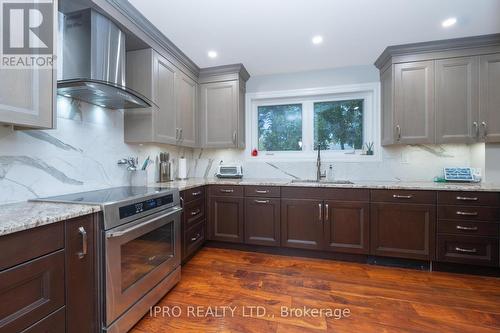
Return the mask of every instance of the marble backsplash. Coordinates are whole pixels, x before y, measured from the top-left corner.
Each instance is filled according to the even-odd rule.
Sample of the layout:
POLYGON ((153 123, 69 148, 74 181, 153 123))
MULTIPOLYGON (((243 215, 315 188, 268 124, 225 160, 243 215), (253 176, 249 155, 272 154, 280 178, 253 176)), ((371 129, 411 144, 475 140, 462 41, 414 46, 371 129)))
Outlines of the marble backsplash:
MULTIPOLYGON (((300 161, 286 162, 253 160, 245 151, 232 149, 217 150, 211 149, 185 149, 169 145, 130 145, 123 142, 123 111, 108 110, 60 97, 58 101, 58 118, 57 130, 16 131, 9 126, 0 126, 0 203, 18 202, 32 198, 117 186, 130 185, 133 175, 123 166, 117 165, 117 160, 130 156, 138 156, 141 162, 148 156, 154 157, 161 151, 168 151, 175 161, 181 154, 188 158, 188 177, 213 177, 220 162, 242 164, 246 178, 315 178, 315 161, 300 161)), ((381 161, 352 163, 342 162, 334 162, 335 179, 395 181, 428 181, 440 173, 444 166, 474 166, 472 159, 477 157, 470 146, 463 145, 430 146, 422 145, 383 148, 381 161)), ((153 182, 155 178, 155 165, 148 167, 148 181, 153 182)), ((325 168, 330 162, 324 161, 325 168)))

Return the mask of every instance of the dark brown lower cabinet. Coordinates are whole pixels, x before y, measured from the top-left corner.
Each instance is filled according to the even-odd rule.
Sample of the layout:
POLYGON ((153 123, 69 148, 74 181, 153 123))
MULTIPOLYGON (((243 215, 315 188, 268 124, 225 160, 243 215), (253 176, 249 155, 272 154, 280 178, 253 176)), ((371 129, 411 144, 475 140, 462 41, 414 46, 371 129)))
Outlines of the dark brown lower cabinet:
POLYGON ((395 257, 424 260, 435 260, 436 211, 436 207, 432 205, 408 204, 378 203, 372 203, 370 209, 371 213, 370 250, 370 254, 374 255, 395 257))
POLYGON ((77 218, 65 222, 65 243, 66 250, 65 254, 66 268, 66 325, 68 333, 88 333, 98 331, 97 306, 98 293, 97 289, 96 252, 96 228, 93 214, 77 218))
POLYGON ((464 236, 439 234, 437 242, 437 256, 439 261, 465 264, 489 266, 498 266, 499 260, 499 240, 495 238, 475 236, 464 236))
POLYGON ((209 199, 209 220, 210 240, 239 243, 243 243, 244 239, 244 198, 240 197, 235 197, 211 196, 209 199))
MULTIPOLYGON (((20 333, 66 333, 65 324, 65 308, 63 307, 28 328, 20 333)), ((67 332, 72 332, 68 330, 67 332)))
POLYGON ((323 200, 292 199, 281 199, 281 245, 285 247, 307 249, 317 249, 319 250, 323 248, 323 200))
POLYGON ((370 217, 369 213, 370 207, 369 203, 359 202, 347 202, 325 201, 324 210, 324 227, 325 249, 331 251, 350 253, 369 254, 369 229, 370 217))
POLYGON ((245 243, 258 245, 279 246, 280 244, 280 199, 254 197, 254 198, 245 198, 245 221, 244 225, 245 243))

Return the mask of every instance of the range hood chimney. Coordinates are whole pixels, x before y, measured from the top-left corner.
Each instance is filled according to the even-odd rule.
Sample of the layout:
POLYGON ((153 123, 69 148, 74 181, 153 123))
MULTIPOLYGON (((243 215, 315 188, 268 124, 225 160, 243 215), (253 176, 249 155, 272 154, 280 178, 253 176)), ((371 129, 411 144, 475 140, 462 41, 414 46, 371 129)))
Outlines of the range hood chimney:
POLYGON ((125 34, 110 20, 92 9, 86 9, 81 11, 65 14, 59 28, 59 37, 62 42, 62 68, 58 82, 58 94, 64 96, 84 101, 88 103, 111 109, 145 108, 151 106, 152 102, 140 94, 126 87, 125 74, 125 34))

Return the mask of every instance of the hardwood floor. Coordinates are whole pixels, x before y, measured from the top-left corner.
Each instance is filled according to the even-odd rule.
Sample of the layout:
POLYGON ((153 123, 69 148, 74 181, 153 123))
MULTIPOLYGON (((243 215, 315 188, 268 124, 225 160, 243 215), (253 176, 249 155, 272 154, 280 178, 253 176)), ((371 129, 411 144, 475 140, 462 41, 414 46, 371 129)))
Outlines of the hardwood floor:
POLYGON ((148 314, 132 329, 133 333, 189 332, 345 332, 500 332, 500 279, 496 278, 410 270, 325 260, 282 256, 205 247, 187 264, 182 268, 182 281, 157 305, 170 314, 152 316, 148 314), (351 312, 339 319, 324 311, 319 317, 297 315, 290 317, 282 316, 281 307, 304 309, 338 309, 351 312), (250 306, 262 306, 266 314, 260 318, 256 312, 250 317, 250 306), (228 307, 225 315, 221 317, 223 305, 228 307), (234 309, 234 317, 229 308, 234 309))

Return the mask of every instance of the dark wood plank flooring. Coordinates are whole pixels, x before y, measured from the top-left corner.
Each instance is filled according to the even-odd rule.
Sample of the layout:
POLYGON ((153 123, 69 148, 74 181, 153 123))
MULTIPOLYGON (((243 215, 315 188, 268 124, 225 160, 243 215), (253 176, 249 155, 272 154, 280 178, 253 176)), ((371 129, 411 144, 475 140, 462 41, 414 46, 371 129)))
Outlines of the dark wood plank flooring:
POLYGON ((182 268, 182 281, 157 304, 171 310, 175 308, 180 317, 164 315, 151 316, 147 314, 133 329, 134 333, 183 332, 355 332, 462 332, 500 332, 500 279, 496 278, 410 270, 318 259, 299 258, 205 247, 187 264, 182 268), (337 319, 328 312, 318 317, 297 315, 292 317, 283 316, 281 307, 301 309, 349 309, 350 315, 337 319), (262 306, 265 310, 265 316, 250 315, 250 306, 262 306), (220 317, 223 306, 233 307, 234 317, 228 308, 226 316, 220 317), (203 312, 193 315, 194 308, 203 312))

